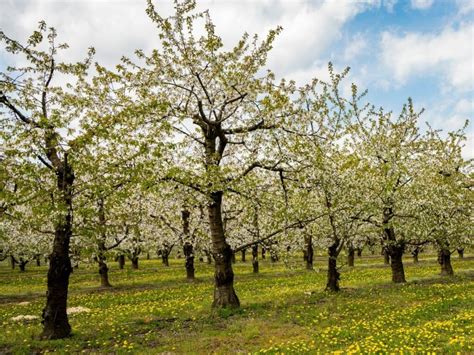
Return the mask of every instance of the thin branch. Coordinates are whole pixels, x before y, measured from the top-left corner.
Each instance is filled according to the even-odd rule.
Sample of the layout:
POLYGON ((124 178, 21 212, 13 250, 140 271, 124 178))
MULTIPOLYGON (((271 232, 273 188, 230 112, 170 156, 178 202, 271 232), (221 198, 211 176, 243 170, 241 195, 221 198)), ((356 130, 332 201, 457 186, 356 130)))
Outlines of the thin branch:
POLYGON ((0 103, 4 104, 6 106, 12 111, 15 113, 16 117, 17 117, 22 121, 27 124, 32 125, 37 128, 39 128, 39 125, 30 118, 27 117, 12 104, 1 90, 0 93, 0 103))
POLYGON ((53 166, 46 161, 42 156, 38 154, 37 157, 48 169, 53 170, 54 170, 53 166))

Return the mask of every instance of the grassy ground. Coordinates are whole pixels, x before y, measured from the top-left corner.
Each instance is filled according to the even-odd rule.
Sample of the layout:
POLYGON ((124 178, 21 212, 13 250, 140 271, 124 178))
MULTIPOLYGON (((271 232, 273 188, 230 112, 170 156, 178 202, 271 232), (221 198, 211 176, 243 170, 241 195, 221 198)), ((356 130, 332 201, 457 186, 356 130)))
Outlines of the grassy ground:
POLYGON ((197 262, 197 280, 192 283, 186 282, 183 260, 173 260, 167 269, 157 260, 141 261, 140 270, 131 270, 128 263, 125 270, 119 270, 112 262, 110 278, 115 287, 109 291, 98 288, 99 279, 95 268, 83 266, 74 272, 71 278, 69 307, 89 307, 90 312, 70 315, 73 336, 65 340, 47 341, 36 340, 41 328, 40 320, 26 321, 15 321, 11 318, 20 315, 40 315, 44 302, 46 268, 30 265, 26 273, 12 272, 4 262, 0 266, 0 352, 29 353, 53 351, 57 352, 180 353, 242 352, 249 353, 306 353, 339 351, 348 352, 426 351, 449 352, 474 352, 474 258, 468 254, 464 260, 452 260, 456 275, 453 279, 438 277, 439 267, 433 256, 422 256, 420 264, 414 265, 406 258, 407 285, 394 285, 390 283, 390 269, 382 265, 382 257, 365 257, 357 259, 355 269, 343 268, 341 284, 343 290, 338 295, 323 292, 325 281, 324 259, 318 257, 315 265, 323 270, 311 272, 303 270, 303 265, 293 260, 289 268, 283 263, 261 262, 261 274, 253 275, 250 262, 236 264, 236 289, 243 307, 237 311, 211 312, 213 267, 197 262))

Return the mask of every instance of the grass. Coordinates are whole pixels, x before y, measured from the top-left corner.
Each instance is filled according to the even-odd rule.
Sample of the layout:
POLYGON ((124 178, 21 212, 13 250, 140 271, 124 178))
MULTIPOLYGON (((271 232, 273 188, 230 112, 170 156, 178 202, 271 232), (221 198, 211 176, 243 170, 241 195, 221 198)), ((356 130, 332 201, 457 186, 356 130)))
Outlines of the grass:
POLYGON ((253 353, 375 352, 401 351, 408 352, 474 352, 474 258, 467 255, 464 260, 454 259, 455 278, 438 277, 439 268, 434 256, 423 256, 418 266, 405 259, 408 284, 393 286, 389 267, 383 266, 381 257, 365 257, 356 260, 356 268, 342 268, 341 293, 333 294, 324 292, 325 278, 325 260, 318 257, 315 265, 323 270, 309 272, 303 269, 303 263, 293 258, 290 263, 261 261, 261 273, 254 276, 250 262, 235 264, 236 288, 242 304, 242 309, 211 312, 213 268, 204 263, 196 262, 197 280, 191 283, 186 281, 183 260, 171 260, 171 267, 165 267, 157 260, 141 260, 140 270, 131 270, 128 263, 125 270, 119 270, 114 262, 110 264, 110 279, 115 288, 108 290, 98 288, 99 276, 95 267, 83 265, 71 275, 69 307, 88 307, 90 312, 71 315, 70 322, 73 328, 73 335, 65 340, 41 341, 37 339, 42 327, 38 320, 19 322, 11 318, 20 315, 40 315, 45 299, 46 267, 29 266, 26 273, 11 270, 6 263, 0 263, 0 352, 25 353, 55 352, 118 353, 130 352, 147 354, 151 352, 186 353, 238 352, 253 353))

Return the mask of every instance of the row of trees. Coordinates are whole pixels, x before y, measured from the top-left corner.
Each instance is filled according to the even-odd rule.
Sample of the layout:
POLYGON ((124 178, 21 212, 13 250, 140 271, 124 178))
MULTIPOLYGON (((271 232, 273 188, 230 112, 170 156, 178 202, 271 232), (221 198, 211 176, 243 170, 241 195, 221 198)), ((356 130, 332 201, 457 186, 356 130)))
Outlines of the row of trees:
POLYGON ((47 246, 49 253, 48 290, 43 316, 43 338, 63 338, 71 333, 66 310, 71 260, 87 253, 96 259, 104 286, 109 286, 107 257, 114 249, 137 265, 139 255, 158 248, 165 261, 175 244, 182 247, 188 279, 194 277, 194 257, 196 249, 214 259, 215 281, 213 307, 238 307, 240 303, 233 282, 232 256, 238 251, 252 250, 254 270, 258 270, 258 247, 265 244, 269 250, 304 248, 309 269, 312 265, 314 245, 328 249, 328 290, 339 291, 338 257, 343 247, 350 251, 367 244, 380 244, 391 262, 393 282, 405 282, 402 256, 408 249, 433 244, 447 269, 452 250, 472 241, 471 211, 473 179, 471 162, 461 158, 464 129, 442 136, 438 130, 418 128, 420 114, 409 100, 398 117, 365 102, 365 94, 352 85, 350 95, 343 95, 347 69, 338 74, 330 63, 328 81, 314 79, 300 88, 292 81, 278 80, 264 65, 280 28, 270 31, 264 40, 245 34, 233 48, 224 47, 207 12, 196 12, 194 0, 176 1, 174 16, 163 18, 148 0, 147 14, 156 25, 161 47, 147 54, 138 50, 134 59, 124 57, 114 69, 93 62, 94 49, 90 49, 85 59, 75 64, 58 61, 67 45, 57 43, 57 32, 43 23, 24 44, 0 32, 0 40, 17 65, 0 72, 1 180, 0 220, 3 255, 7 255, 24 240, 47 246))

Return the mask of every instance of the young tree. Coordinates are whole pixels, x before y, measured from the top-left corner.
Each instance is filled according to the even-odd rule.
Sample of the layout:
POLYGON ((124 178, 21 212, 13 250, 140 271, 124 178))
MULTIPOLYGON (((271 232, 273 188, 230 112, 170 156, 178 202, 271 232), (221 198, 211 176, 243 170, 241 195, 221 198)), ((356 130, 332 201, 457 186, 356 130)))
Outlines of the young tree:
POLYGON ((416 243, 416 236, 410 228, 418 213, 417 203, 419 194, 418 188, 423 170, 423 158, 427 148, 418 127, 418 120, 421 112, 415 112, 411 99, 403 108, 398 118, 392 119, 392 112, 386 113, 381 109, 377 112, 372 107, 368 107, 367 115, 363 117, 365 108, 361 109, 353 99, 352 108, 355 119, 353 141, 355 149, 361 160, 364 178, 360 180, 360 184, 362 213, 354 217, 360 220, 369 223, 380 231, 383 250, 389 256, 392 274, 392 281, 396 283, 402 283, 406 281, 402 258, 407 246, 412 243, 416 243))
POLYGON ((430 130, 427 139, 429 150, 424 159, 425 167, 420 189, 420 212, 416 221, 418 234, 423 237, 425 242, 431 242, 438 252, 438 260, 441 267, 441 275, 452 276, 454 272, 451 263, 451 254, 463 245, 464 238, 473 234, 473 230, 471 221, 473 197, 470 187, 468 174, 472 169, 472 162, 463 160, 461 153, 462 143, 465 139, 464 128, 458 131, 448 133, 446 138, 442 138, 439 131, 430 130))
MULTIPOLYGON (((352 217, 360 215, 358 195, 360 173, 358 172, 360 160, 350 147, 348 137, 351 133, 350 116, 351 112, 347 100, 340 96, 341 83, 348 72, 348 68, 340 73, 335 73, 332 64, 329 62, 329 82, 320 81, 316 79, 300 90, 299 105, 299 120, 295 120, 288 128, 293 137, 286 142, 292 155, 293 164, 298 167, 294 175, 296 182, 294 189, 295 202, 299 204, 295 209, 306 218, 318 219, 317 222, 306 228, 306 245, 312 242, 314 236, 317 240, 317 244, 327 249, 328 255, 328 265, 327 290, 338 291, 340 275, 337 264, 337 259, 345 244, 352 248, 354 238, 361 223, 352 217)), ((311 255, 312 249, 307 246, 307 257, 311 255)), ((308 258, 307 264, 312 268, 312 259, 308 258)))

